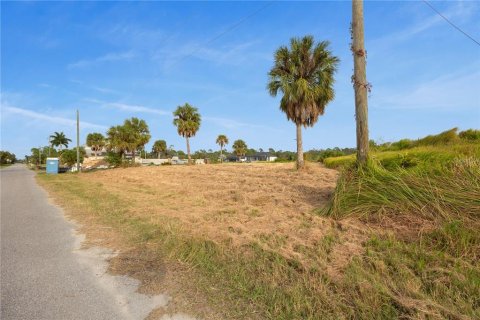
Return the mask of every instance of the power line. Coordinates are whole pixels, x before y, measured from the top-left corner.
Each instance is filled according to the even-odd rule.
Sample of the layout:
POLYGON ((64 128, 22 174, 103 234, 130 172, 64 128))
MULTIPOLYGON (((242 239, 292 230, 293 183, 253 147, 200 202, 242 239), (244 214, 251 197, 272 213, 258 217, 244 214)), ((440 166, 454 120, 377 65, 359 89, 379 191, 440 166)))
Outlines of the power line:
POLYGON ((464 31, 459 27, 452 22, 446 17, 441 13, 433 6, 426 0, 423 0, 423 2, 427 5, 435 12, 446 21, 453 27, 470 39, 479 46, 480 46, 480 42, 475 39, 464 31))
MULTIPOLYGON (((228 28, 214 37, 205 42, 202 46, 203 47, 208 45, 217 40, 226 34, 232 31, 237 28, 245 22, 268 7, 272 5, 274 1, 272 1, 267 3, 255 11, 241 19, 239 21, 232 25, 228 28)), ((170 67, 177 63, 178 63, 191 56, 197 52, 201 48, 198 48, 185 55, 180 59, 170 65, 170 67)))

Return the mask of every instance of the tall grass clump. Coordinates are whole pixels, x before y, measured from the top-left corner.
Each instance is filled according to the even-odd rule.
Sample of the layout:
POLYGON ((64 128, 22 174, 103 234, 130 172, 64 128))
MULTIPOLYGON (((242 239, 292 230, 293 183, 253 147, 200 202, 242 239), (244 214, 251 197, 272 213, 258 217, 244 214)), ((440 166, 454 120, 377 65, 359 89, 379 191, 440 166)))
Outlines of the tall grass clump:
POLYGON ((459 218, 480 219, 480 160, 475 158, 456 159, 441 170, 428 170, 424 168, 417 170, 411 170, 400 168, 393 170, 388 170, 379 164, 373 163, 359 171, 352 166, 345 169, 338 183, 330 205, 325 211, 327 215, 337 218, 352 216, 367 218, 371 216, 390 214, 410 214, 431 220, 441 218, 449 220, 459 218))
POLYGON ((459 138, 457 134, 458 128, 454 128, 447 130, 436 135, 429 135, 423 138, 417 140, 413 145, 414 146, 428 146, 445 145, 457 142, 459 138))
POLYGON ((458 133, 459 138, 465 140, 476 141, 480 141, 480 130, 469 129, 458 133))

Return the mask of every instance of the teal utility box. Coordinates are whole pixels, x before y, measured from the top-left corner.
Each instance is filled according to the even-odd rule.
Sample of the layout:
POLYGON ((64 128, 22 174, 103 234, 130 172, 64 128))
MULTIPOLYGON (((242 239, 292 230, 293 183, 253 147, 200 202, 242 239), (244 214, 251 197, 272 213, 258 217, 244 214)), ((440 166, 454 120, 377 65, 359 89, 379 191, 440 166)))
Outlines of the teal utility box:
POLYGON ((46 163, 46 173, 49 174, 58 174, 59 170, 59 159, 57 158, 47 158, 46 163))

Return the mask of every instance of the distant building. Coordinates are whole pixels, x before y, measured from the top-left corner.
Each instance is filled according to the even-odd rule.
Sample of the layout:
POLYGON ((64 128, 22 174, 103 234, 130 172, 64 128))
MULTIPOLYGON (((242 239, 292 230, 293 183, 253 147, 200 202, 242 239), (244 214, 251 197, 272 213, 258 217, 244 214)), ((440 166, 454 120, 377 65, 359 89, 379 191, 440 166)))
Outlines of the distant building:
POLYGON ((252 155, 247 155, 244 157, 240 157, 233 155, 228 156, 227 159, 228 162, 254 162, 261 161, 272 162, 274 161, 278 158, 268 152, 258 152, 252 155))
MULTIPOLYGON (((91 147, 84 145, 83 147, 85 151, 86 154, 84 155, 87 157, 93 157, 95 154, 94 150, 93 152, 91 148, 91 147)), ((96 152, 96 153, 98 157, 102 157, 106 155, 107 153, 107 152, 106 148, 102 148, 102 149, 96 152)))
POLYGON ((247 161, 251 162, 258 161, 267 161, 269 162, 274 161, 278 158, 276 156, 272 155, 268 152, 258 152, 252 155, 247 155, 246 157, 247 161))

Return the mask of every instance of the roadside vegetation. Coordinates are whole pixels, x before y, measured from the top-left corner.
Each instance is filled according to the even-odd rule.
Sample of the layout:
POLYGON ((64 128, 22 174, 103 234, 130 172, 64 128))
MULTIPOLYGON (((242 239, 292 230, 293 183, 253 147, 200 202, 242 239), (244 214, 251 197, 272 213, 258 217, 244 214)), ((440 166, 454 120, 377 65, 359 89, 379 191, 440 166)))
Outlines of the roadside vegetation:
MULTIPOLYGON (((397 148, 395 143, 379 147, 368 165, 361 170, 355 169, 352 156, 325 159, 324 163, 342 171, 336 186, 337 173, 311 161, 300 174, 293 170, 292 164, 259 164, 222 166, 150 167, 122 169, 78 175, 38 176, 41 183, 71 212, 77 212, 84 220, 112 228, 127 238, 126 242, 140 254, 146 250, 158 258, 180 263, 196 274, 194 284, 210 297, 213 305, 219 301, 228 305, 223 318, 270 319, 393 319, 408 318, 463 319, 480 317, 480 148, 480 141, 462 138, 454 129, 450 142, 443 141, 444 133, 412 142, 412 148, 394 151, 388 148, 397 148)), ((149 261, 138 268, 148 270, 149 261)))
POLYGON ((12 153, 7 151, 1 151, 0 149, 0 167, 5 167, 15 163, 17 160, 15 154, 12 153))

